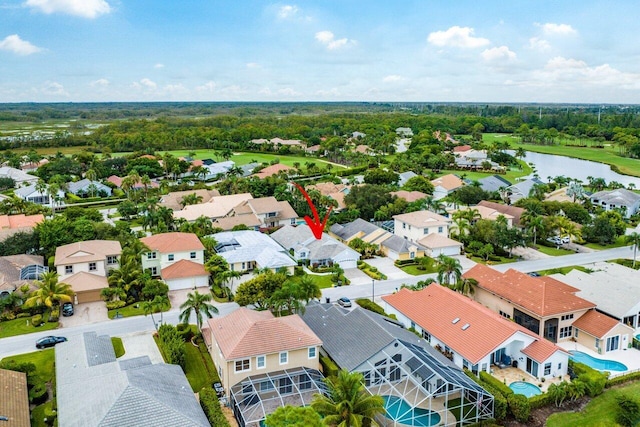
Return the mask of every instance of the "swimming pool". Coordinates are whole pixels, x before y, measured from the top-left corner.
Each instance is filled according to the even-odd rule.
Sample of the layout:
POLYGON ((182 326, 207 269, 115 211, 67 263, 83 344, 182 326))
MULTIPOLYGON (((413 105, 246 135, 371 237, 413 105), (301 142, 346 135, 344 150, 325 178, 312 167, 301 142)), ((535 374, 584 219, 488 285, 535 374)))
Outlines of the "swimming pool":
POLYGON ((628 370, 627 366, 620 362, 615 361, 611 360, 601 359, 595 358, 585 353, 578 351, 570 351, 570 359, 584 364, 594 369, 604 371, 617 371, 619 372, 628 370))
POLYGON ((521 394, 527 397, 527 398, 541 394, 540 388, 533 384, 528 382, 520 381, 510 383, 509 388, 511 388, 515 394, 521 394))
POLYGON ((413 426, 430 427, 438 424, 441 420, 440 415, 430 410, 416 407, 417 408, 412 408, 404 399, 396 396, 387 395, 383 395, 384 405, 386 411, 385 416, 390 419, 402 424, 413 426))

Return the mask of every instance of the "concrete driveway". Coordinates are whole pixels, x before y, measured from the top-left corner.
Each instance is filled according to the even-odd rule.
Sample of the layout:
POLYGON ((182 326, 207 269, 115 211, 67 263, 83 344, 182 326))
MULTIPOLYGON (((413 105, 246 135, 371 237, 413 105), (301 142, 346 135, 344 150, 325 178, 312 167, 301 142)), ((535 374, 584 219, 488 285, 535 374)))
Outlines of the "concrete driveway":
POLYGON ((348 269, 344 270, 345 277, 349 280, 351 285, 360 285, 370 283, 372 279, 362 271, 356 268, 352 269, 348 269))
POLYGON ((164 363, 164 361, 158 348, 153 338, 153 332, 148 332, 138 332, 122 335, 118 335, 122 340, 125 351, 125 354, 119 359, 121 360, 130 359, 142 356, 148 356, 153 364, 164 363))
POLYGON ((379 272, 383 273, 387 276, 388 280, 400 279, 404 279, 408 278, 412 276, 394 265, 394 261, 387 257, 374 257, 374 258, 363 260, 363 261, 372 266, 377 268, 379 272))
POLYGON ((68 317, 60 316, 60 323, 63 328, 70 327, 106 321, 108 320, 108 313, 105 302, 101 301, 96 302, 84 303, 74 305, 74 315, 68 317))

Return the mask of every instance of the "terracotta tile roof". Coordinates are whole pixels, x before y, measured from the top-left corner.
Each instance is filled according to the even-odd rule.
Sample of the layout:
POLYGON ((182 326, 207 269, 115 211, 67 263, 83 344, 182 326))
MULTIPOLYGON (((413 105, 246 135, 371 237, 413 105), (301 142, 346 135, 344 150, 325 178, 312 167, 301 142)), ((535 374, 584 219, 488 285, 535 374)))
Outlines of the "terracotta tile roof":
POLYGON ((595 307, 595 304, 574 295, 579 290, 548 276, 538 277, 532 277, 524 273, 511 269, 501 273, 483 264, 478 264, 462 275, 463 277, 476 279, 479 287, 504 299, 540 317, 562 314, 595 307))
POLYGON ((414 191, 398 190, 400 191, 391 192, 390 195, 395 196, 403 199, 410 203, 424 198, 429 197, 428 194, 418 191, 414 191))
POLYGON ((460 145, 462 146, 457 146, 453 148, 453 152, 455 153, 459 152, 463 152, 471 150, 472 147, 469 145, 460 145))
POLYGON ((541 338, 533 342, 523 349, 522 348, 522 353, 537 361, 541 363, 545 361, 550 357, 558 350, 565 351, 555 345, 551 342, 543 338, 541 338))
MULTIPOLYGON (((527 335, 540 342, 534 347, 536 356, 547 353, 552 354, 561 349, 538 335, 517 324, 506 319, 489 309, 467 297, 438 284, 431 284, 422 290, 414 291, 404 288, 392 295, 384 296, 383 300, 401 312, 418 325, 471 363, 475 364, 498 348, 514 334, 519 332, 527 335), (467 330, 461 329, 468 324, 467 330)), ((535 359, 541 361, 546 359, 535 359)))
POLYGON ((40 214, 26 216, 25 214, 19 214, 17 215, 0 215, 0 229, 31 228, 44 221, 44 215, 40 214))
POLYGON ((519 226, 520 224, 520 219, 525 210, 521 208, 510 205, 506 205, 499 203, 487 201, 482 200, 478 205, 494 209, 499 212, 503 214, 507 214, 513 216, 513 224, 519 226))
POLYGON ((158 234, 143 238, 139 240, 152 250, 163 253, 179 252, 197 250, 204 250, 204 246, 194 233, 171 232, 173 233, 166 233, 158 234))
POLYGON ((427 210, 417 211, 393 216, 394 219, 398 220, 419 228, 439 226, 445 226, 449 225, 451 220, 441 215, 427 210))
POLYGON ((252 176, 261 179, 275 175, 281 172, 295 171, 295 168, 290 167, 283 164, 275 164, 265 168, 261 170, 257 173, 250 176, 252 176))
POLYGON ((578 319, 573 322, 573 326, 597 338, 602 338, 610 331, 620 323, 618 320, 596 311, 597 310, 589 310, 578 319))
POLYGON ((283 202, 279 202, 275 197, 271 196, 269 197, 265 197, 254 199, 249 200, 245 203, 251 208, 254 213, 259 214, 264 214, 272 212, 277 212, 281 211, 284 207, 283 202))
POLYGON ((474 207, 468 209, 473 211, 473 209, 477 210, 480 215, 482 219, 492 220, 496 220, 500 215, 504 216, 507 220, 511 219, 512 221, 514 218, 512 215, 502 212, 490 207, 478 205, 474 207))
POLYGON ((220 193, 216 190, 199 189, 197 190, 192 190, 173 192, 163 196, 158 204, 158 205, 166 207, 175 211, 183 208, 182 203, 182 199, 186 196, 193 194, 202 198, 201 203, 206 203, 214 197, 220 196, 220 193))
POLYGON ((191 277, 208 276, 209 274, 206 270, 203 264, 196 263, 189 260, 180 260, 161 270, 161 275, 162 279, 166 280, 191 277))
POLYGON ((435 179, 430 182, 436 187, 440 186, 447 190, 447 191, 451 191, 464 185, 464 182, 454 174, 448 174, 441 177, 435 179))
POLYGON ((9 418, 8 424, 4 421, 2 425, 8 427, 30 427, 30 418, 28 394, 26 374, 21 372, 0 369, 0 389, 2 397, 0 400, 0 414, 9 418))
POLYGON ((96 290, 100 290, 104 288, 108 287, 108 282, 107 277, 97 275, 86 272, 79 272, 60 281, 63 283, 69 284, 74 291, 74 292, 78 292, 96 290))
POLYGON ((55 259, 55 266, 81 263, 105 260, 107 256, 121 255, 122 249, 119 241, 111 240, 91 240, 73 243, 62 246, 56 248, 55 259))
POLYGON ((208 325, 225 359, 232 360, 263 354, 270 354, 282 351, 288 351, 322 344, 323 343, 298 315, 275 317, 268 311, 255 311, 243 307, 223 317, 208 319, 208 325))
POLYGON ((358 153, 365 154, 367 154, 373 151, 368 145, 365 145, 361 144, 356 147, 354 151, 358 153))

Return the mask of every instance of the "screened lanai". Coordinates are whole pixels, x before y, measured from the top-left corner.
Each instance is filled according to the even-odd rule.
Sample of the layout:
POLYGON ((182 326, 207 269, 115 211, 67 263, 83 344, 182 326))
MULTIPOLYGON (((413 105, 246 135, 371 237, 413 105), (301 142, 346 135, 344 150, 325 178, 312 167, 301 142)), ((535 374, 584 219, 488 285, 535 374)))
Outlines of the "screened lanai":
POLYGON ((29 265, 22 268, 20 272, 20 280, 40 280, 44 273, 48 272, 48 267, 40 265, 34 264, 33 265, 29 265))
POLYGON ((469 424, 493 417, 493 396, 464 374, 459 368, 449 365, 430 354, 423 347, 401 340, 395 340, 354 370, 363 374, 366 386, 370 393, 383 396, 387 410, 385 415, 378 416, 377 421, 382 426, 418 425, 422 426, 445 425, 469 424))
POLYGON ((258 427, 263 419, 279 407, 287 405, 298 406, 306 406, 310 404, 314 395, 318 393, 326 393, 326 387, 323 381, 324 377, 320 371, 304 367, 303 367, 252 376, 231 387, 231 403, 235 416, 241 427, 258 427))

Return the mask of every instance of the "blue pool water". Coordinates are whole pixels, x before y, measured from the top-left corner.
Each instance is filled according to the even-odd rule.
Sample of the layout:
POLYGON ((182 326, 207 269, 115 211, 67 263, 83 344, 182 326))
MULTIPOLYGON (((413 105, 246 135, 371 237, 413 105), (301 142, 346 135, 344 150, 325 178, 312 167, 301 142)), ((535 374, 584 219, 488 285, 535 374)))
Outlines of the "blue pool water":
POLYGON ((527 382, 521 381, 510 383, 509 388, 511 388, 515 394, 521 394, 527 397, 527 398, 541 394, 540 388, 533 384, 527 382))
POLYGON ((615 361, 611 360, 601 359, 595 358, 585 353, 577 351, 570 351, 570 359, 584 364, 594 369, 604 371, 624 371, 628 370, 627 366, 622 363, 615 361))
POLYGON ((386 410, 386 417, 399 423, 411 426, 431 427, 438 424, 441 420, 440 415, 432 411, 421 408, 413 408, 403 399, 396 396, 384 395, 383 398, 385 403, 384 406, 386 410))

